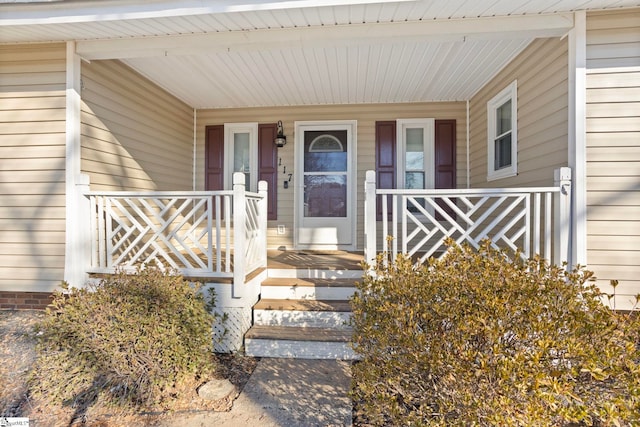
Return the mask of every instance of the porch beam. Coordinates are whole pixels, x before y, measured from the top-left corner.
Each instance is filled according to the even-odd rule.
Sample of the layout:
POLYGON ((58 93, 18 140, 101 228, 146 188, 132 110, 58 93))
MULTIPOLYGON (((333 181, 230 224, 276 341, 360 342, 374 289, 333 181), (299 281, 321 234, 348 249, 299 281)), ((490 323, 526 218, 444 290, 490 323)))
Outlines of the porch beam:
POLYGON ((90 40, 77 42, 77 54, 86 60, 121 59, 164 56, 193 55, 240 51, 258 51, 266 49, 302 48, 378 43, 419 40, 436 42, 455 41, 518 39, 527 39, 539 37, 559 37, 565 35, 573 26, 573 13, 543 15, 522 15, 518 16, 401 22, 357 24, 315 27, 271 29, 248 31, 237 31, 213 33, 105 40, 90 40))

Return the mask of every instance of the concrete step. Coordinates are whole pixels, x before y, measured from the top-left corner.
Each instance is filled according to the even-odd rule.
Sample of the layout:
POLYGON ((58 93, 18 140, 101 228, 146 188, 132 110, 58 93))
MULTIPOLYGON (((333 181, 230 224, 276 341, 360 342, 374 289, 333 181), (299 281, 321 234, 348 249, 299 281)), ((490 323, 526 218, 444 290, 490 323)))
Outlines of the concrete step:
POLYGON ((254 325, 275 326, 303 327, 314 328, 326 328, 347 329, 351 315, 351 307, 349 301, 343 300, 292 300, 270 299, 262 299, 253 307, 254 325))
POLYGON ((352 332, 350 328, 343 329, 327 328, 294 327, 259 325, 254 325, 245 336, 245 352, 248 356, 257 357, 267 357, 313 359, 336 359, 351 360, 355 359, 355 354, 350 345, 352 332))
POLYGON ((355 290, 355 283, 360 279, 356 278, 336 279, 310 278, 288 277, 269 277, 262 282, 261 293, 262 298, 267 299, 298 300, 348 300, 353 294, 355 290))

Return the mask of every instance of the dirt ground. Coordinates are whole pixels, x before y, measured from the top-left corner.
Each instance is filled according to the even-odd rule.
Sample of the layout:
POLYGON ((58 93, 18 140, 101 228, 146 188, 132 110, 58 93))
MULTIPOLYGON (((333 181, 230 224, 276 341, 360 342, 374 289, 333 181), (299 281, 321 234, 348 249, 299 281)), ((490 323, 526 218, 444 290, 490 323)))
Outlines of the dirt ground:
POLYGON ((227 378, 235 385, 238 392, 228 398, 215 401, 205 401, 198 396, 196 389, 200 384, 190 384, 178 393, 169 410, 162 408, 145 413, 131 413, 115 412, 113 408, 102 407, 99 403, 87 408, 74 407, 73 402, 68 405, 52 406, 35 399, 30 395, 27 385, 28 375, 36 360, 36 349, 37 337, 33 327, 44 317, 45 312, 34 310, 1 310, 0 318, 0 417, 27 417, 35 425, 48 427, 67 426, 118 426, 122 425, 153 426, 161 422, 165 417, 179 413, 195 413, 203 411, 227 411, 231 409, 234 400, 247 382, 259 359, 235 355, 216 355, 220 369, 217 376, 221 378, 227 378))

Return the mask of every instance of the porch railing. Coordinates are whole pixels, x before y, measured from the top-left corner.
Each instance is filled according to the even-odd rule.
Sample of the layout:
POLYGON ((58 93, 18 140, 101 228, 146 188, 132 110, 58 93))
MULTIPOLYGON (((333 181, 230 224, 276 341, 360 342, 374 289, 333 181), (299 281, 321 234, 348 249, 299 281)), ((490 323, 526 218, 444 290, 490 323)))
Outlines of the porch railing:
POLYGON ((557 264, 570 260, 569 243, 571 184, 571 171, 568 167, 555 170, 555 185, 551 187, 529 188, 450 189, 422 190, 376 189, 375 171, 367 171, 365 186, 365 253, 367 262, 373 265, 377 253, 383 252, 394 258, 401 252, 423 262, 431 256, 440 257, 446 252, 445 239, 450 238, 459 244, 466 243, 478 248, 483 239, 490 239, 494 247, 520 251, 523 259, 538 254, 557 264))
POLYGON ((266 266, 266 254, 267 188, 266 183, 260 181, 258 193, 246 192, 244 186, 244 174, 234 174, 234 190, 209 192, 108 192, 90 191, 85 194, 90 199, 91 219, 91 273, 112 273, 118 268, 132 270, 139 266, 156 264, 164 268, 176 270, 185 276, 209 278, 230 278, 235 283, 243 283, 246 275, 259 268, 266 266))

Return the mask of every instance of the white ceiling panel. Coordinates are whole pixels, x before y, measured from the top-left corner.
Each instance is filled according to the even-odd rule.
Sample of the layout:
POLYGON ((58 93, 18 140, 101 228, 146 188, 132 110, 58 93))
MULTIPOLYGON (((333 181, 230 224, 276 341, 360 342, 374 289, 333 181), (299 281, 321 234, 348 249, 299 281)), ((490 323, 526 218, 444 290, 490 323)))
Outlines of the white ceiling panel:
POLYGON ((69 1, 26 3, 14 3, 9 0, 0 0, 0 33, 2 42, 82 40, 187 34, 233 31, 249 31, 258 29, 342 25, 369 23, 522 15, 530 15, 581 10, 640 6, 639 0, 406 0, 369 2, 364 0, 306 1, 247 1, 223 0, 207 3, 196 0, 168 1, 164 0, 133 1, 129 0, 93 1, 69 1), (19 32, 19 27, 29 26, 29 35, 19 32))
POLYGON ((9 0, 0 0, 0 43, 16 43, 76 40, 79 55, 87 60, 120 59, 194 108, 217 108, 330 104, 379 103, 467 100, 536 37, 561 37, 572 27, 572 11, 640 6, 640 0, 376 0, 219 0, 212 2, 197 0, 129 0, 59 1, 32 3, 13 3, 9 0))
POLYGON ((175 56, 125 59, 125 63, 196 108, 235 108, 255 106, 281 106, 288 105, 417 102, 423 101, 466 100, 530 42, 528 38, 523 40, 450 42, 435 43, 427 41, 365 44, 306 48, 273 49, 244 52, 218 52, 208 55, 175 56))

